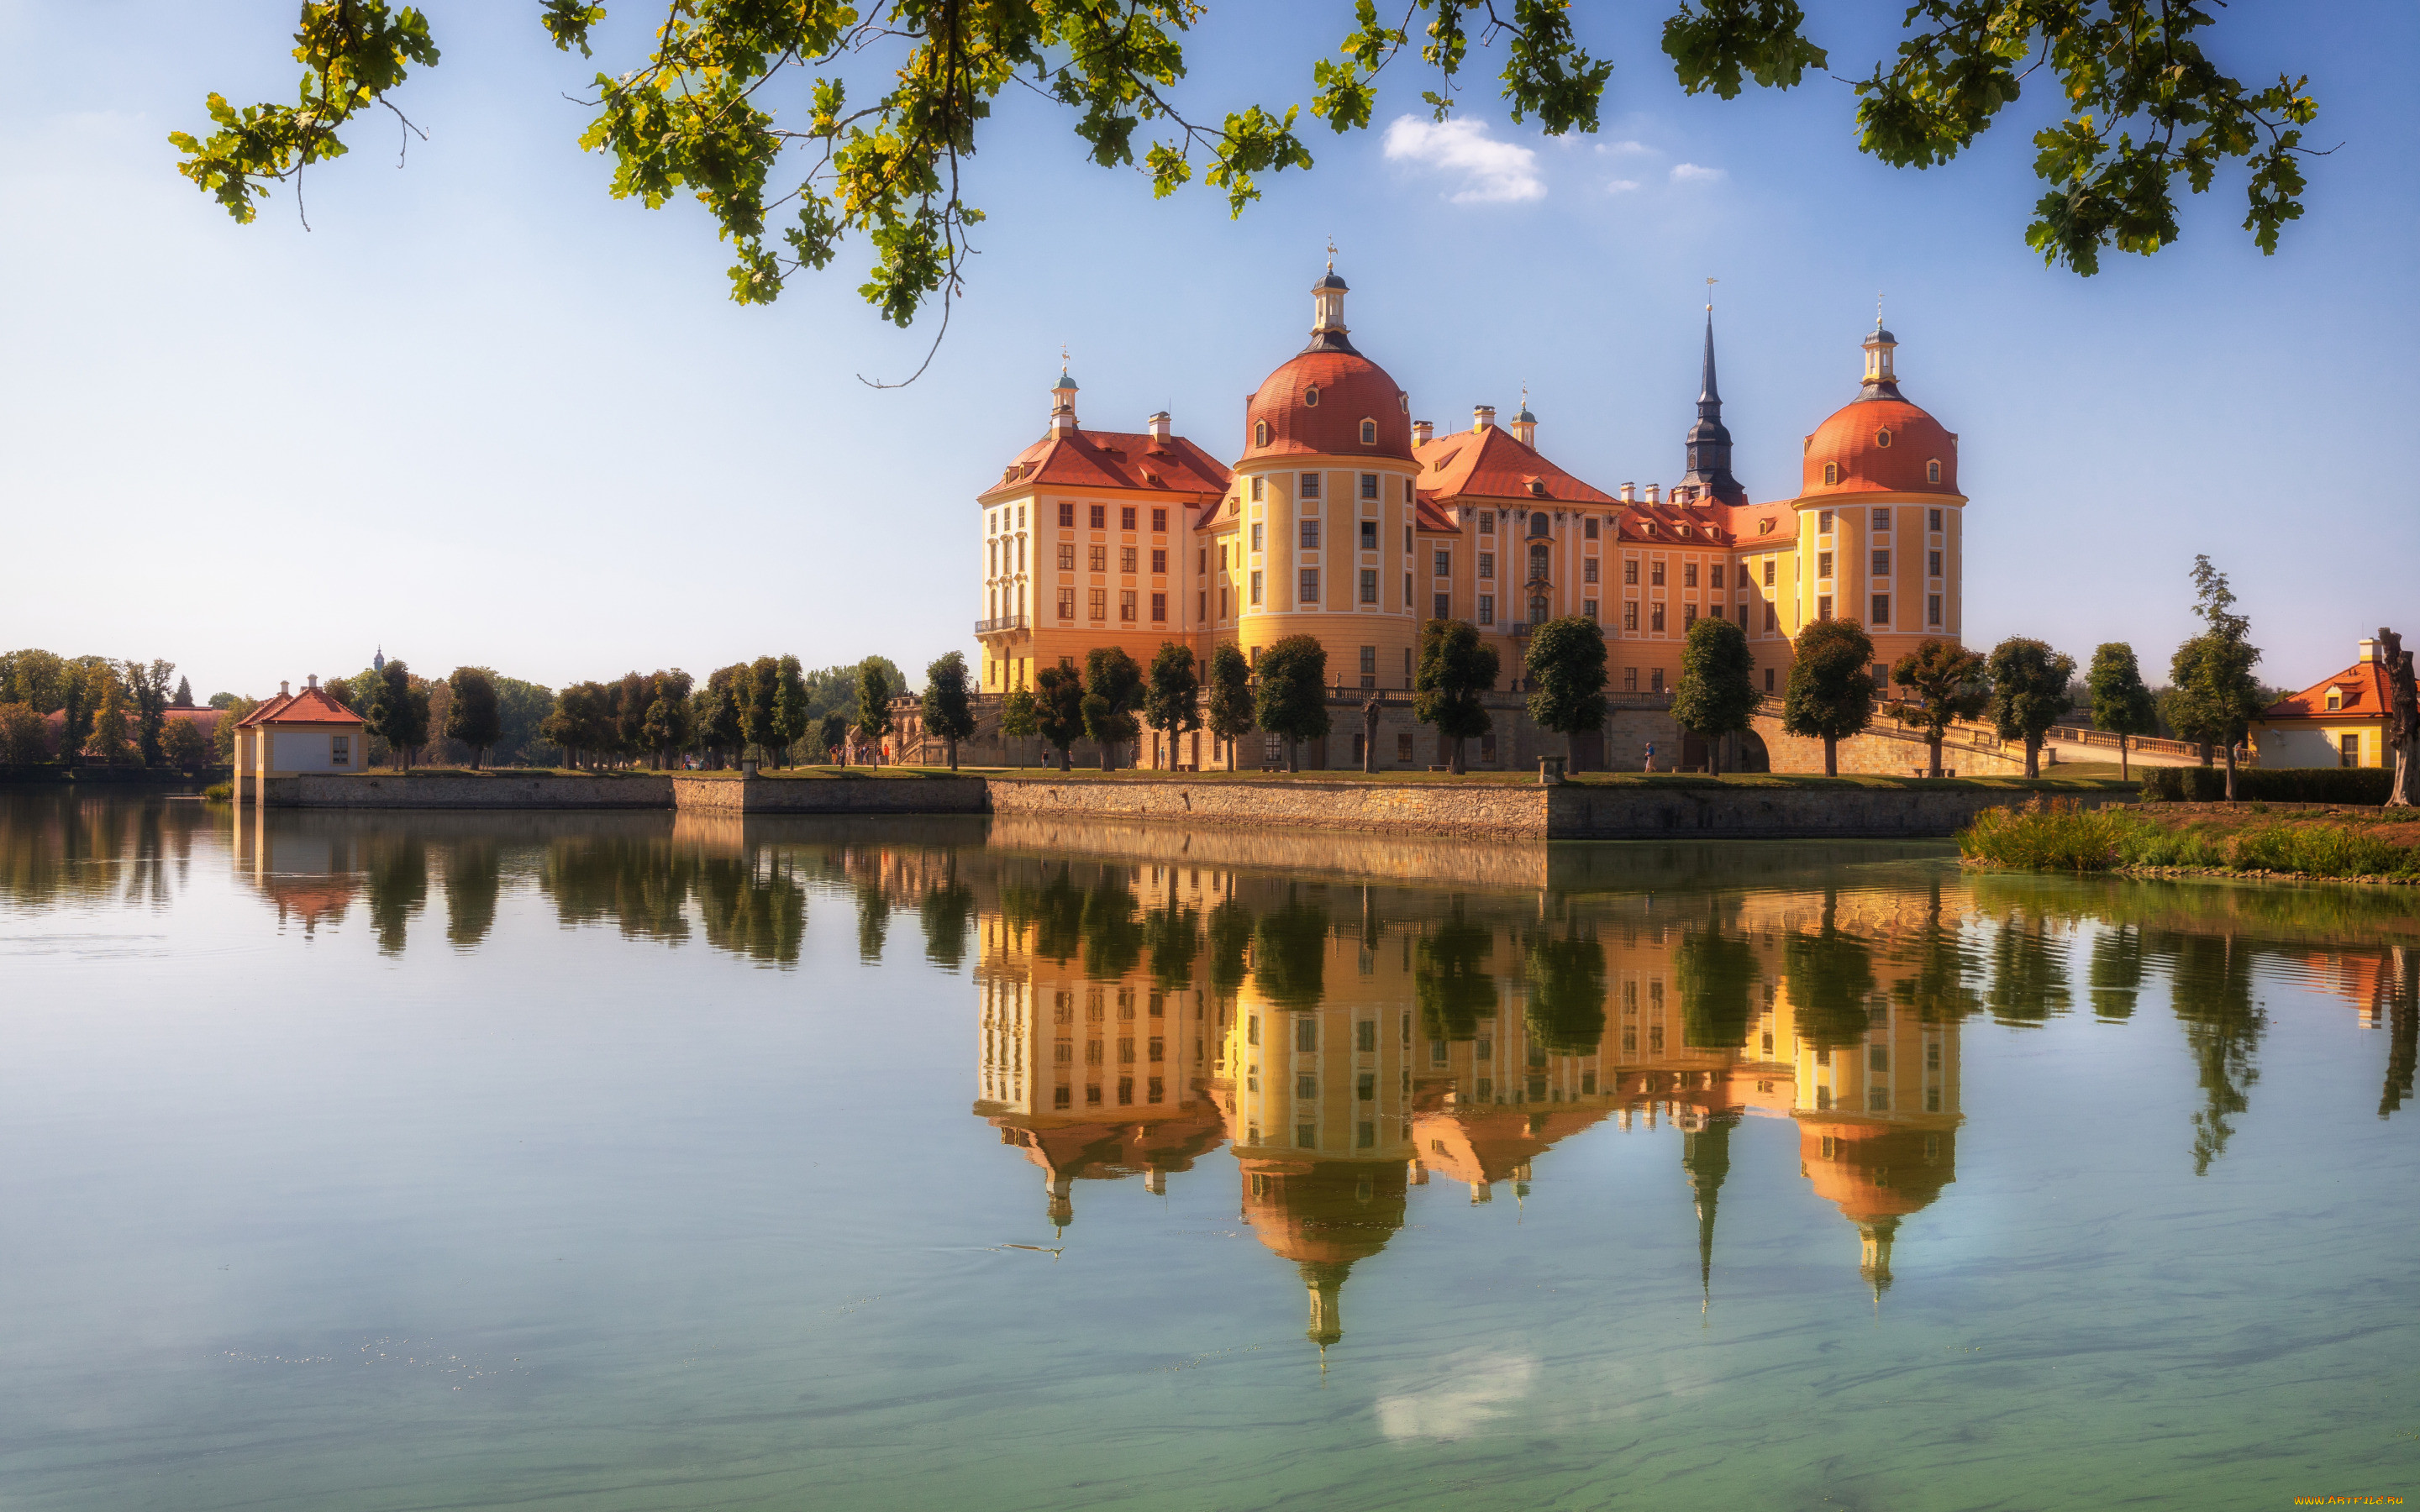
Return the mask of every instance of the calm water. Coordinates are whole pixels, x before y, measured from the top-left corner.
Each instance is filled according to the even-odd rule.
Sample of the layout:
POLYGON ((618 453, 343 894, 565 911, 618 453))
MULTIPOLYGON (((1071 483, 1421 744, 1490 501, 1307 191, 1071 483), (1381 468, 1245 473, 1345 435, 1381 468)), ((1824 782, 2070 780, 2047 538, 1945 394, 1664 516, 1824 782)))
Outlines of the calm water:
POLYGON ((167 799, 68 800, 0 795, 0 1507, 1874 1507, 2287 1506, 2296 1495, 2412 1493, 2420 1454, 2420 1108, 2412 1100, 2420 901, 2399 892, 1968 877, 1931 845, 1497 846, 978 822, 705 822, 648 815, 248 815, 167 799))

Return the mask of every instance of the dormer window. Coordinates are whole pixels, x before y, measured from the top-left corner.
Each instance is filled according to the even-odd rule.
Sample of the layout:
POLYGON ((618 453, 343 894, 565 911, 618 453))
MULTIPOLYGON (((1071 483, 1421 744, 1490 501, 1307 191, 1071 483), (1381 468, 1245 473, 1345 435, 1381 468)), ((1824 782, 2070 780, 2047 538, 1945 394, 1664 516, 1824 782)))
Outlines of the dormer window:
POLYGON ((1942 465, 1938 459, 1931 459, 1927 462, 1926 481, 1930 484, 1937 485, 1942 482, 1942 465))
POLYGON ((1360 440, 1363 445, 1375 445, 1377 440, 1377 428, 1373 418, 1365 418, 1360 424, 1360 440))
POLYGON ((1886 449, 1891 445, 1891 433, 1885 428, 1877 432, 1875 443, 1877 447, 1886 449))
POLYGON ((1534 497, 1546 497, 1547 493, 1546 486, 1542 480, 1532 479, 1528 482, 1528 491, 1534 497))
POLYGON ((1839 470, 1837 462, 1828 462, 1824 465, 1823 483, 1828 486, 1837 485, 1839 481, 1839 470))
POLYGON ((2336 711, 2342 709, 2343 702, 2341 691, 2333 688, 2327 693, 2325 705, 2328 711, 2336 711))
POLYGON ((1265 419, 1255 423, 1253 436, 1253 443, 1255 447, 1266 447, 1269 443, 1269 427, 1265 419))
POLYGON ((1776 520, 1770 517, 1760 520, 1759 525, 1759 534, 1763 535, 1768 535, 1774 532, 1776 525, 1776 520))
POLYGON ((1304 404, 1308 407, 1316 407, 1319 401, 1319 391, 1315 384, 1306 389, 1304 395, 1304 404))

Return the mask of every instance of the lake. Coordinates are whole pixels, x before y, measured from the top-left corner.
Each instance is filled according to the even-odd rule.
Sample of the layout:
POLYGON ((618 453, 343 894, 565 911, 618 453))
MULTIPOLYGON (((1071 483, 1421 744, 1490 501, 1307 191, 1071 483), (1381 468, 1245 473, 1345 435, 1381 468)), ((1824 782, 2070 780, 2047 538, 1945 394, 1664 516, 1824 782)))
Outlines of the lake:
POLYGON ((2303 1496, 2408 1495, 2420 1457, 2420 1109, 2412 1098, 2420 899, 2403 890, 1970 874, 1944 843, 1501 844, 992 820, 752 821, 649 814, 242 812, 177 797, 0 794, 0 1507, 580 1508, 2272 1507, 2303 1496))

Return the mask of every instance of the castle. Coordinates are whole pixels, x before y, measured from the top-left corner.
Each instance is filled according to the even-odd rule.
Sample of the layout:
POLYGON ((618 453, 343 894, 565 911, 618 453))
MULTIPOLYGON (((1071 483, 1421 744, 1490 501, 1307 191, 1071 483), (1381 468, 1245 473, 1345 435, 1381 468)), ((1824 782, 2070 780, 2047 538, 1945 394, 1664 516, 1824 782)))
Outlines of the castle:
MULTIPOLYGON (((980 689, 993 695, 1029 685, 1039 665, 1080 666, 1093 647, 1118 644, 1143 664, 1172 640, 1203 658, 1224 642, 1253 656, 1284 637, 1311 634, 1326 648, 1329 681, 1347 690, 1408 690, 1423 618, 1467 619, 1497 646, 1502 687, 1515 687, 1531 627, 1548 619, 1579 614, 1604 626, 1611 692, 1650 697, 1676 686, 1686 630, 1701 615, 1734 616, 1748 637, 1760 688, 1782 690, 1796 631, 1826 617, 1859 621, 1874 640, 1878 687, 1891 662, 1927 638, 1959 638, 1962 530, 1955 436, 1900 393, 1893 335, 1878 324, 1865 342, 1860 393, 1804 439, 1801 484, 1793 498, 1756 504, 1732 472, 1708 312, 1701 389, 1679 481, 1605 491, 1546 458, 1527 399, 1508 426, 1480 405, 1466 431, 1413 421, 1410 396, 1353 344, 1344 317, 1346 285, 1331 267, 1316 285, 1310 343, 1264 379, 1246 406, 1242 458, 1230 467, 1174 431, 1168 413, 1152 414, 1142 433, 1086 430, 1077 419, 1078 384, 1063 370, 1053 389, 1048 429, 984 491, 980 689)), ((1199 765, 1209 736, 1192 735, 1192 751, 1164 752, 1164 764, 1199 765)))

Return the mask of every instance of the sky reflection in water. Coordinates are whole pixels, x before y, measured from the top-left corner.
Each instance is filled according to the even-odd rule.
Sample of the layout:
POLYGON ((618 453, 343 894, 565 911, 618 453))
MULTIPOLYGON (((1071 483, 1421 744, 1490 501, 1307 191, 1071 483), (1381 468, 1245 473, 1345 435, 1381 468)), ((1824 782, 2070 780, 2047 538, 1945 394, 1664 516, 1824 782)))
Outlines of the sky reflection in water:
POLYGON ((499 1504, 555 1493, 587 1505, 1178 1506, 1514 1504, 2209 1505, 2411 1489, 2412 1350, 2412 1081, 2420 913, 2402 892, 1963 876, 1936 845, 1511 846, 1011 822, 761 823, 638 814, 246 814, 175 801, 0 797, 0 946, 12 1041, 0 1073, 0 1233, 18 1305, 1 1322, 0 1472, 23 1506, 499 1504))

